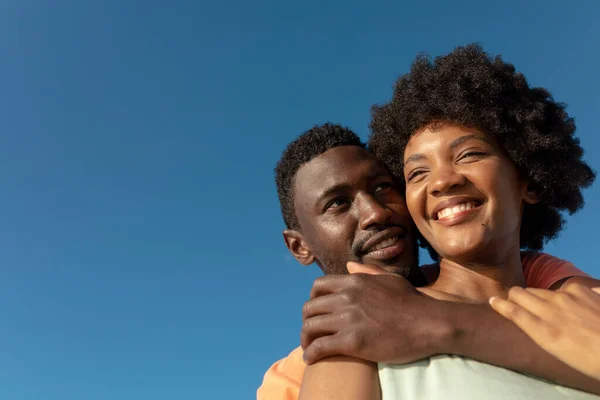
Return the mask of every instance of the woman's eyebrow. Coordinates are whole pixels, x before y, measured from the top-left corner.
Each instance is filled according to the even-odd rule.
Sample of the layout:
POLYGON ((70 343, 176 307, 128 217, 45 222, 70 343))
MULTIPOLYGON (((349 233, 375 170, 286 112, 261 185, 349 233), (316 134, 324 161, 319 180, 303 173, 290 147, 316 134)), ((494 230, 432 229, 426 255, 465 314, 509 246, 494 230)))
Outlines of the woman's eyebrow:
POLYGON ((471 134, 465 135, 456 139, 452 142, 451 143, 449 147, 452 149, 454 149, 459 146, 465 142, 470 140, 473 139, 485 142, 486 143, 493 146, 493 143, 487 138, 483 135, 476 133, 471 134))
MULTIPOLYGON (((452 150, 459 146, 465 142, 473 139, 481 141, 486 143, 492 146, 494 145, 488 138, 483 135, 476 133, 468 134, 460 137, 451 142, 449 146, 452 150)), ((406 159, 404 163, 405 166, 410 163, 419 161, 426 158, 424 154, 420 153, 415 153, 406 159)))
POLYGON ((408 163, 415 162, 423 159, 426 158, 422 153, 415 153, 406 159, 404 163, 405 167, 408 163))

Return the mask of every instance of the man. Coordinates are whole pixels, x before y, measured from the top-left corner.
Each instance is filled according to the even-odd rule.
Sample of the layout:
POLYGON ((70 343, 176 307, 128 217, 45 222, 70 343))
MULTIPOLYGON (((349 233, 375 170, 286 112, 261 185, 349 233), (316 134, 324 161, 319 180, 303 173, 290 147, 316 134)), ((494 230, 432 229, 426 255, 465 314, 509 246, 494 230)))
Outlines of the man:
MULTIPOLYGON (((277 166, 276 177, 283 217, 288 228, 283 232, 286 245, 297 260, 305 265, 315 262, 327 276, 316 281, 311 294, 312 301, 303 310, 306 319, 301 338, 302 344, 307 350, 304 356, 310 364, 324 357, 341 354, 372 361, 404 363, 443 353, 456 354, 536 375, 590 391, 596 383, 566 366, 546 353, 509 322, 499 317, 488 307, 439 301, 420 294, 404 278, 418 286, 425 282, 423 272, 435 274, 434 268, 419 269, 413 224, 407 211, 402 193, 390 173, 365 147, 354 133, 339 126, 326 124, 307 131, 288 146, 277 166), (381 267, 395 275, 346 275, 346 264, 349 260, 381 267), (335 303, 339 312, 322 316, 318 307, 335 303)), ((258 394, 258 399, 296 399, 303 373, 302 350, 298 348, 268 371, 258 394)), ((529 286, 548 287, 564 282, 593 280, 570 264, 544 255, 523 256, 524 270, 529 286)))

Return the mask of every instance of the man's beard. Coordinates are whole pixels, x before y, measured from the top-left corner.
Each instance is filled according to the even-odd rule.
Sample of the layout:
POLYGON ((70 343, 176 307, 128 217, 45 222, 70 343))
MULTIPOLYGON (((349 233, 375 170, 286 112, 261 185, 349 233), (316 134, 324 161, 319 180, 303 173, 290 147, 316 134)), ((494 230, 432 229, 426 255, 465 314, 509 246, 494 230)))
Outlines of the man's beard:
MULTIPOLYGON (((377 229, 371 231, 369 235, 366 235, 353 243, 351 250, 352 255, 357 259, 355 260, 351 260, 365 265, 364 258, 366 254, 363 249, 366 242, 379 233, 396 225, 379 226, 377 229)), ((390 261, 385 266, 377 265, 383 268, 387 271, 401 276, 407 279, 411 274, 411 266, 400 266, 394 265, 398 259, 402 258, 403 253, 394 258, 386 261, 390 261)))
MULTIPOLYGON (((355 262, 361 264, 365 264, 363 256, 352 253, 349 259, 347 257, 327 256, 322 256, 318 257, 321 268, 326 275, 340 275, 349 274, 347 267, 347 262, 355 262)), ((383 265, 379 262, 377 266, 384 269, 388 272, 401 276, 407 279, 413 274, 411 272, 412 268, 408 266, 402 266, 394 265, 395 259, 391 259, 389 264, 383 265)), ((397 256, 401 257, 402 255, 397 256)))
MULTIPOLYGON (((350 274, 346 266, 349 261, 365 264, 364 258, 366 254, 363 250, 365 243, 375 235, 382 231, 392 227, 392 225, 379 227, 363 237, 355 241, 352 245, 349 254, 344 256, 332 256, 327 250, 320 248, 314 249, 317 256, 318 264, 326 275, 337 275, 350 274)), ((410 264, 402 263, 396 264, 397 259, 404 258, 402 253, 393 259, 390 259, 388 264, 384 265, 378 262, 378 267, 383 268, 388 272, 401 276, 416 284, 423 284, 418 276, 421 275, 418 265, 418 245, 414 239, 412 245, 412 253, 414 258, 410 264)), ((405 235, 409 235, 408 231, 405 235)))

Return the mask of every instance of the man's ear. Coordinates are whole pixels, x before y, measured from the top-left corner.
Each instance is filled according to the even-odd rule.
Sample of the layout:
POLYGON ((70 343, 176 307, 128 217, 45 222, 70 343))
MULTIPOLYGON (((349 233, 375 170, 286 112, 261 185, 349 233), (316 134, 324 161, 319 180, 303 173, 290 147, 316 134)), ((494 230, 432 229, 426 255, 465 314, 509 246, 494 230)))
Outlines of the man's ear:
POLYGON ((304 240, 302 233, 296 230, 291 229, 283 230, 283 237, 287 247, 294 257, 302 264, 306 266, 311 264, 316 260, 311 250, 304 240))
POLYGON ((532 205, 538 203, 540 200, 541 195, 541 191, 539 189, 535 184, 529 182, 525 182, 523 186, 523 198, 526 203, 532 205))

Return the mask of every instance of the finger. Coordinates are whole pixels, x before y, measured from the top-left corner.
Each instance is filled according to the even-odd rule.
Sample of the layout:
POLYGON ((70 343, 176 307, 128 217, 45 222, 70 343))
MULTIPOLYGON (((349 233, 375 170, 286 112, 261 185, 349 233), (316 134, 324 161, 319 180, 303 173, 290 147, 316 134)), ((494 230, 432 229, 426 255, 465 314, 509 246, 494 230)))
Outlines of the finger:
POLYGON ((304 348, 308 347, 312 341, 322 336, 331 335, 339 332, 341 328, 347 324, 350 317, 344 312, 340 313, 315 316, 305 320, 303 323, 301 331, 301 346, 304 348))
POLYGON ((507 300, 521 307, 528 312, 545 319, 551 316, 552 312, 551 303, 520 287, 512 287, 509 291, 507 300))
POLYGON ((350 285, 350 279, 353 278, 349 275, 333 275, 331 276, 326 276, 318 278, 314 281, 310 294, 310 298, 313 299, 318 297, 336 292, 350 285))
POLYGON ((555 295, 555 291, 547 290, 548 289, 530 288, 526 288, 525 290, 530 293, 540 298, 541 299, 548 301, 552 300, 553 296, 555 295))
POLYGON ((339 293, 334 293, 319 297, 310 300, 305 303, 302 309, 302 316, 303 320, 316 316, 331 313, 335 311, 340 309, 347 304, 343 295, 339 293))
POLYGON ((495 311, 501 315, 506 317, 506 312, 505 310, 510 306, 510 302, 508 302, 508 301, 495 296, 489 298, 489 303, 493 310, 495 311))
POLYGON ((579 284, 571 284, 566 287, 565 292, 571 294, 576 305, 574 306, 586 306, 593 310, 597 312, 600 311, 600 299, 596 293, 590 288, 586 286, 579 284))
POLYGON ((360 348, 360 343, 357 335, 347 334, 333 334, 335 335, 323 336, 316 339, 304 350, 304 359, 307 364, 311 364, 326 357, 337 355, 358 356, 358 351, 360 348))
POLYGON ((490 300, 491 307, 502 316, 514 322, 518 326, 527 334, 533 338, 537 328, 539 330, 543 324, 543 321, 538 317, 528 311, 524 308, 510 301, 501 299, 493 296, 490 300))
POLYGON ((351 275, 352 274, 361 273, 373 275, 378 275, 391 274, 384 269, 373 265, 364 264, 360 264, 355 262, 347 262, 347 268, 351 275))
POLYGON ((598 294, 600 295, 600 287, 595 287, 597 288, 592 288, 592 292, 593 291, 598 294))
POLYGON ((552 344, 558 341, 561 334, 560 327, 555 324, 544 321, 521 307, 509 301, 491 297, 490 302, 493 309, 501 315, 510 320, 514 323, 537 344, 544 349, 552 353, 552 344))

